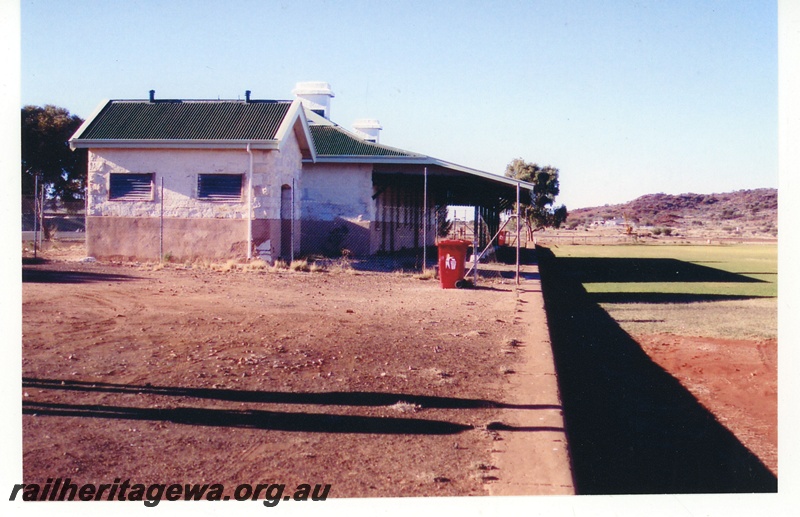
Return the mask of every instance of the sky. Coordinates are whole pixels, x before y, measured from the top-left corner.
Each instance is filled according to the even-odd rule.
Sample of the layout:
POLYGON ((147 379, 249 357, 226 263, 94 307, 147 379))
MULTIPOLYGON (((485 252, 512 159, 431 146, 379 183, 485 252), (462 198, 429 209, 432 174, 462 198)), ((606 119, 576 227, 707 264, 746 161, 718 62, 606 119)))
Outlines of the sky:
MULTIPOLYGON (((784 409, 798 407, 796 327, 786 322, 796 314, 800 284, 795 263, 800 212, 788 202, 799 188, 800 87, 800 8, 785 9, 793 0, 782 1, 784 37, 792 44, 781 56, 782 108, 778 110, 777 5, 769 0, 683 1, 503 1, 497 2, 302 0, 281 2, 133 0, 18 1, 19 25, 14 28, 15 0, 0 0, 0 51, 8 68, 0 77, 2 141, 19 144, 18 112, 20 106, 55 104, 85 118, 106 98, 146 98, 151 88, 159 98, 242 98, 248 88, 256 99, 289 99, 296 81, 329 81, 335 93, 331 117, 345 127, 361 117, 378 118, 384 126, 381 142, 498 174, 515 158, 559 167, 562 192, 557 201, 573 208, 623 202, 648 193, 707 193, 778 186, 778 144, 781 148, 781 214, 779 336, 781 347, 781 433, 797 425, 784 409)), ((6 348, 2 408, 17 408, 0 424, 4 447, 13 444, 0 475, 4 487, 21 481, 21 419, 18 384, 21 347, 6 348)), ((18 247, 6 246, 8 253, 0 254, 5 295, 0 301, 7 336, 21 336, 21 290, 18 247)), ((10 188, 0 208, 9 243, 18 237, 19 200, 10 188)), ((747 515, 763 510, 764 499, 734 498, 730 514, 747 515)), ((619 514, 619 498, 593 498, 584 514, 597 514, 598 501, 608 503, 604 515, 619 514)), ((19 170, 19 152, 0 152, 0 170, 19 170)), ((782 460, 800 457, 794 441, 781 441, 782 460)), ((798 486, 790 468, 781 470, 785 486, 798 486)), ((698 514, 710 514, 698 499, 690 499, 698 514)), ((536 499, 535 509, 550 508, 554 500, 536 499)), ((364 500, 365 511, 373 511, 374 501, 364 500)), ((687 498, 671 497, 670 501, 686 505, 687 498)))
POLYGON ((383 125, 380 142, 500 175, 514 157, 560 169, 561 194, 556 202, 575 208, 624 202, 648 193, 709 193, 778 186, 778 87, 777 4, 770 1, 563 1, 362 1, 358 0, 208 1, 20 0, 20 105, 56 104, 86 119, 104 99, 144 99, 153 88, 157 98, 243 99, 246 89, 257 99, 290 99, 293 86, 299 81, 326 81, 332 86, 331 119, 347 128, 358 118, 378 118, 383 125))

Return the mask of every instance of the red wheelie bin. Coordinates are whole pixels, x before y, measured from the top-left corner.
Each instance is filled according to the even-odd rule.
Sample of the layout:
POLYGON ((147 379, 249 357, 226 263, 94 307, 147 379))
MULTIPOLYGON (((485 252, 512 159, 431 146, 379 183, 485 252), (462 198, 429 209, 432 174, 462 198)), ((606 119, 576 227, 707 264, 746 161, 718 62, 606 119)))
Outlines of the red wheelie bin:
POLYGON ((464 279, 465 270, 466 254, 468 249, 471 245, 470 241, 460 240, 443 240, 438 243, 438 256, 439 272, 441 287, 446 289, 451 288, 456 288, 458 284, 464 279))

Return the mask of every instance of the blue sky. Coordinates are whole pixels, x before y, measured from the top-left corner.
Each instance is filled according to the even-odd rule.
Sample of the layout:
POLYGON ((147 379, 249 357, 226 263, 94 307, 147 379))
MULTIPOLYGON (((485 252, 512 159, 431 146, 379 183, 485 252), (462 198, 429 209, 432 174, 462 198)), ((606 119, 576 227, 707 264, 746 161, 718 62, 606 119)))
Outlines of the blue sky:
POLYGON ((255 98, 288 99, 296 81, 328 81, 333 88, 332 119, 348 128, 356 118, 378 118, 384 126, 381 142, 498 174, 515 157, 560 168, 562 194, 557 200, 571 208, 623 202, 647 193, 720 192, 747 188, 778 187, 777 5, 769 1, 506 1, 502 2, 262 1, 35 1, 21 0, 21 104, 56 104, 86 118, 104 98, 146 98, 151 88, 159 98, 240 98, 248 88, 255 98))

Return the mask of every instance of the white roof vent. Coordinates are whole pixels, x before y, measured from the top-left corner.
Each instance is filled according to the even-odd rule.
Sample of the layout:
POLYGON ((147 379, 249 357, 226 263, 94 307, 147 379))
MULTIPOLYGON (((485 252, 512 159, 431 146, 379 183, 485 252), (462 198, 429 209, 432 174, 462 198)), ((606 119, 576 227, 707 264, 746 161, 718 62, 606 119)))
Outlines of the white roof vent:
POLYGON ((329 83, 325 82, 312 81, 310 82, 298 82, 292 92, 302 102, 303 106, 324 117, 330 120, 330 99, 334 97, 329 83))
POLYGON ((379 132, 383 129, 380 123, 377 119, 359 119, 353 122, 353 126, 354 132, 361 138, 366 141, 377 143, 379 143, 379 132))

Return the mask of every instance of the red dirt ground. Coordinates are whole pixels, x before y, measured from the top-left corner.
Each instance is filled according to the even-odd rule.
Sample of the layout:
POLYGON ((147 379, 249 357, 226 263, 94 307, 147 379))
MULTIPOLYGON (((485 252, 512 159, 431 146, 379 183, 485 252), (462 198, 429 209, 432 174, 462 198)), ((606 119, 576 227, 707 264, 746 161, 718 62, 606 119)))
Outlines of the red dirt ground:
MULTIPOLYGON (((242 271, 222 272, 172 265, 160 270, 152 265, 77 263, 69 252, 52 251, 50 263, 27 265, 23 287, 23 481, 44 483, 47 477, 70 477, 75 483, 109 483, 121 476, 138 483, 287 483, 333 483, 330 497, 485 495, 489 483, 508 475, 491 465, 494 433, 484 427, 501 413, 496 406, 513 399, 506 391, 518 357, 514 342, 525 335, 525 321, 518 312, 513 284, 496 281, 476 290, 441 290, 436 280, 420 280, 411 275, 242 271)), ((660 335, 636 337, 648 355, 678 379, 773 471, 777 474, 777 343, 737 341, 660 335)))
POLYGON ((777 394, 777 340, 753 341, 681 336, 663 334, 633 336, 652 359, 681 382, 698 400, 776 475, 778 467, 777 394))
POLYGON ((232 488, 240 483, 332 483, 330 497, 421 496, 487 494, 485 484, 502 475, 490 466, 494 434, 484 427, 498 418, 493 404, 504 400, 505 375, 513 375, 516 347, 506 344, 524 334, 512 286, 498 283, 477 290, 442 290, 436 280, 420 280, 410 275, 233 271, 226 273, 172 266, 154 272, 152 266, 83 264, 70 261, 26 266, 23 288, 23 482, 43 482, 50 477, 71 477, 75 483, 110 483, 116 477, 131 478, 132 483, 222 483, 232 488))

